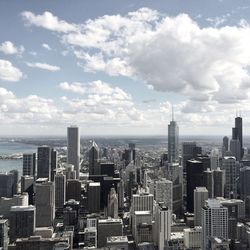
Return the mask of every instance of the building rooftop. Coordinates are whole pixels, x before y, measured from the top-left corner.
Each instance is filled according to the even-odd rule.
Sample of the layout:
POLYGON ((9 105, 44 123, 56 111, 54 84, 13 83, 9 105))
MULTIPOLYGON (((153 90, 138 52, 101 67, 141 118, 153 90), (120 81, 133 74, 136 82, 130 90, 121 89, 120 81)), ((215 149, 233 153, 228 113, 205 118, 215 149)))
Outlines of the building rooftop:
POLYGON ((10 210, 11 211, 15 212, 16 211, 35 211, 35 206, 30 205, 28 206, 12 206, 10 210))
POLYGON ((107 243, 116 243, 114 242, 121 243, 128 243, 128 237, 126 236, 110 236, 112 237, 107 237, 107 243))

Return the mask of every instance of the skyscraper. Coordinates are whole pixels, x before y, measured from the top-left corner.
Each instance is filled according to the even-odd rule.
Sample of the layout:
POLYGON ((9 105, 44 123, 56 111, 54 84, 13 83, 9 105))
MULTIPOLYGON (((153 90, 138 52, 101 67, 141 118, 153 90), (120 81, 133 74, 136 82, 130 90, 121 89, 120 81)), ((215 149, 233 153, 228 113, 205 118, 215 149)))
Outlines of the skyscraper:
POLYGON ((211 240, 216 237, 226 239, 227 241, 228 237, 228 209, 222 206, 220 202, 217 200, 213 199, 209 199, 206 204, 202 209, 202 220, 203 242, 203 248, 201 249, 207 250, 212 248, 209 246, 210 240, 211 240))
POLYGON ((8 224, 8 220, 6 219, 4 219, 0 218, 0 249, 4 250, 8 250, 9 237, 8 234, 9 228, 8 224))
POLYGON ((172 117, 172 120, 168 126, 168 162, 171 163, 179 162, 179 129, 177 124, 175 120, 174 122, 174 117, 172 117))
POLYGON ((48 178, 49 182, 51 179, 51 148, 47 146, 40 146, 42 147, 38 147, 37 160, 37 179, 42 178, 48 178))
POLYGON ((14 175, 10 173, 0 173, 0 197, 7 197, 9 198, 13 196, 14 192, 14 175))
POLYGON ((57 165, 57 151, 53 148, 51 148, 51 181, 54 181, 54 177, 56 173, 57 165))
POLYGON ((201 226, 201 210, 204 205, 205 205, 205 201, 208 200, 208 190, 204 187, 196 187, 196 189, 194 191, 194 225, 197 226, 201 226))
POLYGON ((111 188, 110 192, 108 196, 108 216, 109 216, 116 219, 118 218, 118 201, 117 194, 115 188, 111 188))
POLYGON ((210 164, 211 164, 210 166, 211 170, 214 170, 218 168, 219 166, 219 152, 218 148, 214 148, 211 150, 210 159, 210 164))
POLYGON ((91 182, 88 184, 87 193, 87 197, 88 211, 91 213, 99 213, 100 211, 100 199, 101 199, 100 195, 101 189, 100 182, 91 182))
POLYGON ((238 139, 240 143, 240 157, 242 158, 244 153, 243 144, 243 133, 242 122, 242 118, 238 116, 235 119, 235 126, 236 127, 232 128, 232 140, 236 140, 238 139))
POLYGON ((80 160, 80 137, 79 128, 75 126, 72 126, 67 128, 67 151, 68 149, 67 156, 67 163, 74 165, 74 167, 76 171, 76 176, 78 180, 79 176, 80 160))
POLYGON ((220 169, 221 168, 217 168, 217 169, 213 171, 214 183, 214 195, 215 199, 217 197, 224 197, 225 180, 225 171, 220 169))
POLYGON ((100 174, 100 166, 98 162, 99 156, 99 148, 97 144, 96 144, 93 140, 92 145, 89 151, 89 174, 92 175, 96 175, 100 174))
POLYGON ((54 180, 55 184, 55 208, 63 208, 65 202, 66 196, 66 177, 65 175, 61 173, 57 173, 55 176, 54 180))
POLYGON ((187 160, 193 159, 195 157, 194 152, 194 151, 196 147, 196 142, 183 142, 182 145, 182 165, 184 169, 185 172, 186 170, 186 164, 187 160))
POLYGON ((34 153, 27 153, 23 154, 23 176, 27 175, 29 176, 33 176, 35 175, 36 163, 36 154, 34 153))

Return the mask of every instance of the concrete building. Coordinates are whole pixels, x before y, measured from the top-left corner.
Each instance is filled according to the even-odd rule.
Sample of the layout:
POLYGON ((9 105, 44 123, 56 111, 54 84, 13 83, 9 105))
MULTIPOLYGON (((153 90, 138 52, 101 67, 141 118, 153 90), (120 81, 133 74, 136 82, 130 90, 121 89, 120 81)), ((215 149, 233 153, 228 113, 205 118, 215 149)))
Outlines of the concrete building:
POLYGON ((115 188, 111 188, 110 191, 109 195, 108 196, 108 215, 109 217, 117 219, 118 217, 118 199, 117 194, 115 188))
POLYGON ((55 184, 55 208, 63 208, 66 198, 66 176, 62 173, 57 173, 55 176, 54 180, 55 184))
POLYGON ((202 249, 206 250, 207 249, 212 249, 210 248, 209 240, 213 237, 223 238, 227 240, 228 238, 228 210, 225 206, 224 208, 219 201, 215 199, 209 199, 206 204, 202 209, 202 223, 203 245, 202 249))
POLYGON ((196 189, 194 191, 194 225, 197 226, 201 226, 202 222, 202 218, 201 213, 202 208, 205 204, 206 200, 208 200, 208 190, 204 187, 196 187, 196 189))
POLYGON ((100 193, 101 191, 100 182, 90 182, 88 185, 87 191, 87 195, 88 211, 91 213, 99 213, 100 211, 100 193))
POLYGON ((68 149, 67 156, 67 163, 70 164, 74 165, 74 168, 76 172, 76 178, 79 179, 80 165, 80 137, 79 128, 75 126, 72 126, 67 128, 67 151, 68 149))
POLYGON ((151 194, 143 192, 142 192, 138 194, 134 194, 132 197, 132 201, 131 210, 132 212, 139 211, 151 211, 149 212, 153 213, 153 208, 154 196, 151 194))
POLYGON ((207 170, 203 171, 204 184, 203 186, 207 188, 208 192, 208 196, 209 198, 213 198, 214 196, 214 170, 209 169, 205 169, 207 170))
POLYGON ((81 181, 77 180, 79 179, 73 180, 75 179, 71 179, 67 180, 66 197, 66 199, 67 201, 73 199, 77 201, 80 201, 81 199, 81 181))
POLYGON ((202 249, 202 227, 198 226, 191 228, 184 229, 184 243, 185 249, 202 249))
POLYGON ((48 146, 40 146, 42 147, 38 147, 37 158, 37 179, 42 178, 48 178, 49 182, 51 179, 51 148, 48 146))
POLYGON ((33 206, 12 206, 10 212, 10 242, 13 242, 18 238, 28 237, 33 235, 35 231, 36 223, 35 216, 36 212, 36 208, 33 206))
POLYGON ((35 186, 36 190, 35 196, 36 214, 36 223, 37 227, 45 227, 52 226, 53 224, 54 219, 55 215, 55 194, 54 183, 50 182, 43 182, 39 183, 39 178, 35 186))
POLYGON ((107 246, 107 238, 113 236, 122 236, 123 234, 123 224, 121 219, 115 219, 109 218, 107 219, 99 219, 98 222, 97 230, 98 234, 98 248, 105 247, 107 246))
POLYGON ((224 197, 225 181, 225 171, 219 168, 217 168, 217 169, 213 171, 214 183, 214 195, 215 199, 217 197, 224 197))
POLYGON ((14 175, 11 173, 0 173, 0 197, 4 197, 11 198, 14 194, 14 175))
POLYGON ((219 152, 218 148, 214 148, 211 150, 210 159, 210 169, 213 170, 218 169, 216 168, 220 167, 219 162, 219 152))
POLYGON ((9 228, 8 221, 9 220, 5 219, 0 218, 0 249, 4 250, 8 250, 9 238, 9 234, 8 236, 9 228))

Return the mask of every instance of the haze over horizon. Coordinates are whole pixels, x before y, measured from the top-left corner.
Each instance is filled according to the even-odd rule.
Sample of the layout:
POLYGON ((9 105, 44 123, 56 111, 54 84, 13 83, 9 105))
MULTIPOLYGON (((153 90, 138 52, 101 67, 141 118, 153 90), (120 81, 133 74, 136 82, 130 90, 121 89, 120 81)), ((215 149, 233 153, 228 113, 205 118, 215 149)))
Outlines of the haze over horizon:
POLYGON ((248 1, 218 0, 212 1, 206 0, 201 3, 195 0, 183 1, 123 1, 108 0, 103 2, 90 0, 84 1, 49 1, 5 0, 0 2, 0 135, 65 135, 67 125, 76 124, 81 128, 81 135, 87 136, 132 135, 167 135, 167 125, 171 119, 171 106, 174 105, 175 117, 182 135, 230 135, 236 111, 243 117, 244 134, 250 134, 250 113, 249 109, 250 79, 250 49, 249 45, 250 35, 250 5, 248 1))

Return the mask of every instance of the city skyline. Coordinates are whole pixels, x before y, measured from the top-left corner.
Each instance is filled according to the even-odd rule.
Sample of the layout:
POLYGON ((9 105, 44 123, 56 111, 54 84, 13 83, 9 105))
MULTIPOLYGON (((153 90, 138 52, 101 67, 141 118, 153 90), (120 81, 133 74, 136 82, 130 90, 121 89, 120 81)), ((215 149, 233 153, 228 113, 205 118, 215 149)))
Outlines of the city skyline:
POLYGON ((250 5, 243 1, 205 1, 201 4, 191 0, 187 4, 180 1, 138 1, 134 2, 109 0, 104 4, 97 1, 76 1, 72 4, 66 2, 34 1, 0 1, 0 28, 1 32, 0 47, 0 108, 1 134, 25 135, 30 134, 63 135, 65 126, 77 124, 84 135, 147 135, 166 134, 167 125, 171 119, 171 106, 174 105, 176 120, 181 127, 180 134, 210 134, 223 135, 227 126, 230 135, 231 122, 238 109, 244 118, 245 134, 250 134, 249 123, 249 80, 250 51, 247 42, 250 38, 249 17, 250 5))

